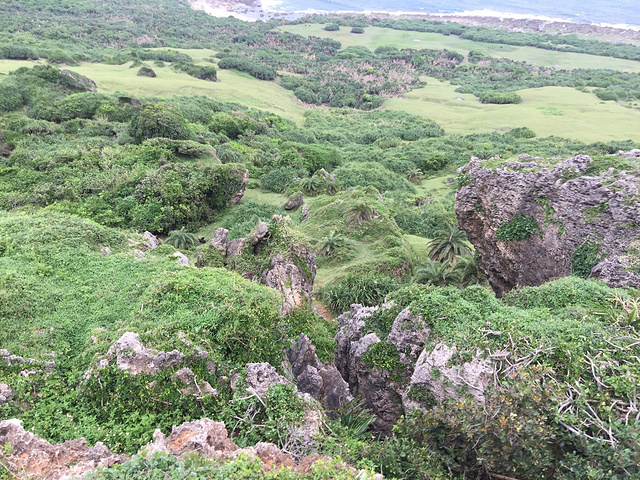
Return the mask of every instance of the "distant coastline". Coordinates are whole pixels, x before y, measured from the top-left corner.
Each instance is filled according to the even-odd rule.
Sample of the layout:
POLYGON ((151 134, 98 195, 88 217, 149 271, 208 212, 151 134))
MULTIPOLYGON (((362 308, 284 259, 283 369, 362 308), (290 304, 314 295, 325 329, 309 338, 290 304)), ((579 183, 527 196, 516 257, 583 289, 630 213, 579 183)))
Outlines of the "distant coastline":
POLYGON ((447 21, 473 26, 486 26, 516 32, 543 32, 564 34, 593 35, 607 37, 610 41, 640 44, 640 25, 597 23, 583 23, 568 19, 486 10, 474 10, 455 13, 436 13, 400 11, 389 12, 381 11, 323 11, 310 9, 292 12, 278 11, 279 0, 188 0, 193 9, 204 11, 214 16, 221 17, 233 16, 242 20, 251 21, 274 19, 295 19, 314 14, 330 17, 351 14, 381 18, 408 18, 447 21))

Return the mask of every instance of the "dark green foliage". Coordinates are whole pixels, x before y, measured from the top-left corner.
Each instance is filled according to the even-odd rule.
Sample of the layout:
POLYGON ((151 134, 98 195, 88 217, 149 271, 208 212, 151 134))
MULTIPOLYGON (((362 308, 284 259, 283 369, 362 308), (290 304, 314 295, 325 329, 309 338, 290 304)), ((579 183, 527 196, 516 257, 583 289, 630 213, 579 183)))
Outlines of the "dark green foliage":
POLYGON ((285 215, 286 213, 283 208, 272 205, 259 203, 253 201, 243 202, 241 204, 231 208, 221 221, 221 227, 228 229, 228 240, 244 237, 252 231, 259 221, 269 222, 275 214, 285 215))
POLYGON ((137 116, 132 119, 130 126, 130 133, 134 138, 140 142, 146 139, 157 137, 167 138, 175 140, 183 140, 192 139, 195 135, 184 119, 164 105, 158 104, 147 104, 142 108, 137 116))
POLYGON ((535 287, 524 287, 520 289, 515 289, 505 294, 502 299, 503 303, 525 309, 532 308, 540 308, 559 309, 574 306, 584 306, 592 302, 604 302, 611 294, 611 290, 603 283, 596 281, 588 281, 573 277, 567 277, 535 287))
POLYGON ((281 167, 271 171, 268 173, 261 176, 260 180, 261 188, 278 193, 284 193, 292 182, 298 177, 296 170, 290 167, 281 167))
POLYGON ((496 237, 500 240, 505 241, 519 241, 523 240, 528 241, 533 234, 542 234, 542 233, 536 221, 533 217, 520 213, 519 213, 509 221, 502 222, 496 233, 496 237))
POLYGON ((363 187, 368 186, 372 186, 381 192, 390 191, 400 191, 415 192, 414 187, 401 176, 390 171, 378 163, 374 162, 350 162, 335 170, 336 177, 344 187, 354 187, 358 186, 363 187))
POLYGON ((217 81, 217 71, 215 67, 211 66, 194 65, 189 63, 178 63, 173 66, 175 70, 184 72, 193 77, 203 80, 213 81, 217 81))
POLYGON ((605 254, 600 251, 600 242, 587 240, 577 247, 572 256, 572 270, 573 274, 583 278, 588 278, 591 274, 592 269, 605 258, 605 254))
POLYGON ((256 61, 248 57, 240 56, 225 56, 218 63, 218 67, 222 69, 233 69, 245 72, 256 78, 263 80, 274 80, 276 76, 276 70, 272 67, 256 61))
POLYGON ((453 262, 456 256, 467 255, 471 253, 471 246, 468 241, 464 231, 459 229, 457 225, 452 225, 447 228, 442 229, 436 232, 434 236, 427 245, 429 259, 441 262, 447 260, 453 262))
POLYGON ((187 249, 191 247, 197 243, 197 239, 195 235, 189 232, 185 232, 184 227, 178 230, 174 230, 170 231, 168 236, 165 242, 179 250, 187 249))
POLYGON ((522 98, 517 94, 513 92, 503 92, 487 91, 481 94, 479 98, 482 103, 501 104, 517 104, 522 102, 522 98))
POLYGON ((152 78, 154 78, 157 76, 155 72, 151 68, 147 67, 141 67, 136 75, 140 76, 144 76, 152 78))
POLYGON ((330 286, 322 289, 321 294, 323 300, 334 313, 341 313, 348 310, 351 304, 357 303, 367 306, 377 305, 384 302, 386 295, 395 290, 398 285, 397 281, 393 278, 387 275, 371 273, 367 274, 351 274, 346 276, 335 282, 330 286))
POLYGON ((351 32, 351 33, 356 34, 363 34, 364 32, 364 28, 360 27, 352 27, 351 32))
POLYGON ((337 23, 328 23, 324 28, 324 30, 329 31, 338 31, 340 27, 337 23))
POLYGON ((0 50, 0 58, 3 58, 17 60, 35 60, 39 59, 38 54, 31 48, 27 46, 20 44, 9 44, 3 46, 0 50))

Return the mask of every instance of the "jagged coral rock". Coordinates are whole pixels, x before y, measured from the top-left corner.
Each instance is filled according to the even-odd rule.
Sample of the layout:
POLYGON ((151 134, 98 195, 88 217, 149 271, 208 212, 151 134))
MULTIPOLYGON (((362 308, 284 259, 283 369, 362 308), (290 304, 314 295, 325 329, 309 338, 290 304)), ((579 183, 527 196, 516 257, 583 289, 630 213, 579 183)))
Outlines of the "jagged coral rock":
POLYGON ((315 347, 306 335, 301 334, 295 345, 288 349, 287 354, 296 383, 298 389, 302 392, 307 393, 323 403, 324 409, 328 411, 340 409, 352 400, 348 385, 338 371, 335 365, 331 364, 325 366, 319 360, 315 351, 315 347))
POLYGON ((572 259, 577 248, 589 241, 597 244, 602 255, 600 261, 591 272, 591 276, 602 280, 613 286, 640 286, 640 272, 632 268, 627 255, 630 245, 640 238, 640 178, 624 172, 617 172, 611 169, 594 177, 585 174, 593 160, 585 155, 579 155, 558 163, 552 168, 543 168, 536 162, 508 162, 495 170, 486 167, 486 163, 475 159, 459 171, 468 177, 468 184, 462 187, 457 194, 455 207, 459 225, 467 234, 480 256, 479 268, 486 274, 498 296, 514 288, 537 285, 572 273, 572 259), (496 233, 519 215, 536 223, 539 228, 528 235, 517 235, 511 240, 501 239, 496 233))
POLYGON ((121 463, 127 460, 126 456, 114 454, 99 442, 92 448, 88 447, 84 438, 69 441, 59 444, 52 444, 23 428, 20 420, 13 419, 0 422, 0 445, 11 444, 11 453, 4 457, 9 464, 11 468, 22 472, 20 478, 30 479, 65 480, 82 476, 98 467, 109 467, 116 463, 121 463))

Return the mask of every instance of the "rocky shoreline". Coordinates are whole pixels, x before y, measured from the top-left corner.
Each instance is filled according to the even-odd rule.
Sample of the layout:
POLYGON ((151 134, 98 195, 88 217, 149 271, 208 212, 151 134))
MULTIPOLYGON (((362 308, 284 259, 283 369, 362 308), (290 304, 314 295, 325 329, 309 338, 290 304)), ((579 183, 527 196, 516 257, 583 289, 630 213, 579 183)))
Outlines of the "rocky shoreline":
MULTIPOLYGON (((457 23, 470 26, 484 26, 506 30, 512 32, 532 33, 571 34, 586 37, 596 37, 616 43, 628 43, 640 45, 640 29, 604 25, 577 23, 551 19, 527 18, 507 13, 497 13, 493 15, 439 14, 405 13, 398 14, 383 12, 365 12, 367 18, 403 18, 432 20, 457 23)), ((276 19, 291 19, 300 18, 306 15, 301 12, 289 13, 272 11, 263 7, 261 0, 189 0, 191 7, 197 10, 202 10, 212 15, 221 17, 232 16, 244 20, 250 21, 276 19)), ((332 17, 342 16, 346 14, 359 14, 364 12, 345 12, 335 13, 327 12, 323 16, 332 17)))

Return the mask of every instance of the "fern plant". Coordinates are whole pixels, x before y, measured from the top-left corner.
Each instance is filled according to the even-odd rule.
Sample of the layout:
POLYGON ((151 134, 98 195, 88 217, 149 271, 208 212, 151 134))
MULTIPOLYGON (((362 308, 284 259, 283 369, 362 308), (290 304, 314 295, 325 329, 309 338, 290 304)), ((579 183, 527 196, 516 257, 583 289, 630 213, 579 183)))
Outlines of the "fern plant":
POLYGON ((168 244, 174 247, 179 250, 187 249, 193 245, 197 243, 197 239, 195 235, 191 233, 184 230, 183 226, 180 230, 173 230, 169 232, 169 235, 165 241, 168 244))

